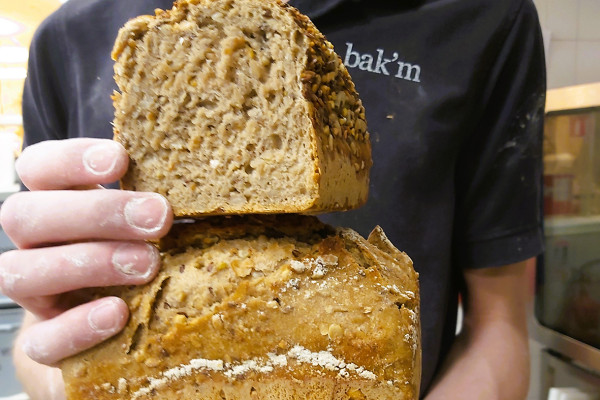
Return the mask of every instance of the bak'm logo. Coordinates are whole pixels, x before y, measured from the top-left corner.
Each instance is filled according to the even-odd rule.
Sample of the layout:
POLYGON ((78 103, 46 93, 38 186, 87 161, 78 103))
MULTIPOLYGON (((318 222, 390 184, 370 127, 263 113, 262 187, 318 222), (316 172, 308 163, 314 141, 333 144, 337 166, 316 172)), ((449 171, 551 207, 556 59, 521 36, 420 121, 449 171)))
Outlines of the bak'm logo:
POLYGON ((376 56, 366 53, 361 54, 353 48, 353 43, 346 43, 347 48, 344 60, 344 65, 348 68, 358 68, 361 70, 388 76, 392 75, 397 78, 416 82, 420 82, 421 66, 415 65, 399 60, 399 53, 393 52, 390 57, 385 55, 385 50, 381 49, 376 50, 377 54, 376 56))

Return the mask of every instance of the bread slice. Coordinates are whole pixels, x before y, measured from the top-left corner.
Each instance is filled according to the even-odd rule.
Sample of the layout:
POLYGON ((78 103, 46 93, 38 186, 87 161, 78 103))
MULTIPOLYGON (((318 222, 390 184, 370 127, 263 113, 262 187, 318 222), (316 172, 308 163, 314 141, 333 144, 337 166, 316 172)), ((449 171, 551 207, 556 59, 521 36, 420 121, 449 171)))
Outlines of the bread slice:
POLYGON ((122 181, 123 189, 156 192, 165 195, 172 205, 176 216, 261 213, 312 213, 353 209, 366 203, 371 151, 364 110, 347 70, 331 45, 309 20, 295 9, 276 0, 179 0, 170 11, 157 10, 156 16, 143 16, 130 21, 120 30, 113 52, 116 80, 120 93, 114 93, 115 118, 114 125, 115 138, 125 146, 131 157, 130 169, 122 181))
POLYGON ((64 361, 62 367, 68 399, 284 400, 417 399, 420 379, 419 294, 418 276, 409 257, 392 246, 378 227, 367 241, 350 229, 334 229, 309 216, 280 215, 272 216, 214 217, 192 223, 177 223, 171 233, 161 241, 162 269, 153 282, 144 286, 98 289, 97 296, 118 295, 126 300, 132 316, 123 332, 96 347, 64 361))

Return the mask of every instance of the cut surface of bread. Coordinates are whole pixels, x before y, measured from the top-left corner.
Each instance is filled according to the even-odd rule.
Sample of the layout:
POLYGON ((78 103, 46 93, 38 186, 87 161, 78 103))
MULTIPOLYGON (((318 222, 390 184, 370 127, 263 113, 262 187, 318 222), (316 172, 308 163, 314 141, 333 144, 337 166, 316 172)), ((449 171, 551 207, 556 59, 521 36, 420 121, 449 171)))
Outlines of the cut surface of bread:
POLYGON ((371 151, 364 109, 348 73, 332 46, 307 18, 292 7, 275 0, 180 0, 168 11, 157 10, 156 16, 142 16, 128 22, 120 31, 113 51, 115 77, 119 90, 113 97, 115 107, 114 136, 128 151, 131 159, 129 171, 121 182, 124 189, 163 193, 172 205, 176 216, 196 216, 221 214, 274 213, 314 213, 357 208, 367 200, 371 151))
POLYGON ((61 366, 69 399, 281 400, 285 399, 342 400, 359 399, 382 400, 417 400, 420 375, 419 293, 418 276, 409 257, 391 245, 379 227, 366 240, 350 229, 334 229, 309 216, 279 215, 274 216, 214 217, 192 223, 177 223, 170 234, 160 241, 163 267, 153 282, 141 287, 97 288, 97 296, 114 295, 122 297, 130 307, 131 317, 125 329, 118 335, 91 349, 64 361, 61 366))

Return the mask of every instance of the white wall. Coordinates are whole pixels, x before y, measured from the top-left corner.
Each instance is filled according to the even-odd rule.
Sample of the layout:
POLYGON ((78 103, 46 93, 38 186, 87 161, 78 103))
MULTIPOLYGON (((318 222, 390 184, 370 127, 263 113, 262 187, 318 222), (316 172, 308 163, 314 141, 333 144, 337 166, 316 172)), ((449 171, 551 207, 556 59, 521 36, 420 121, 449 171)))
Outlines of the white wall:
POLYGON ((549 38, 549 47, 546 55, 548 76, 548 88, 554 88, 594 82, 600 82, 600 0, 534 0, 538 10, 542 27, 547 41, 549 38))

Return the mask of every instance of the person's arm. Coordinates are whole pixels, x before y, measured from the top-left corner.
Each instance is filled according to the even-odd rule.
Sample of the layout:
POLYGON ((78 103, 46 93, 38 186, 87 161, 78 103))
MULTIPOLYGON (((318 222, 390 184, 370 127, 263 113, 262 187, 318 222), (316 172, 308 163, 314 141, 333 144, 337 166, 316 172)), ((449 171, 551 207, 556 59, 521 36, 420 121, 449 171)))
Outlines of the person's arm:
POLYGON ((468 294, 466 302, 463 328, 452 348, 451 352, 426 399, 427 400, 456 399, 465 400, 517 400, 526 398, 529 384, 529 352, 526 316, 527 284, 525 262, 494 268, 464 270, 468 294))

